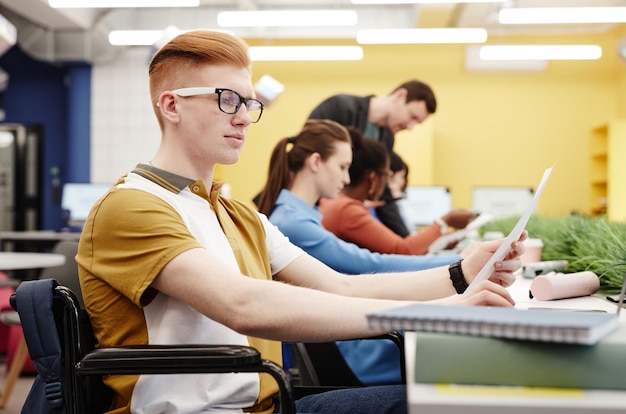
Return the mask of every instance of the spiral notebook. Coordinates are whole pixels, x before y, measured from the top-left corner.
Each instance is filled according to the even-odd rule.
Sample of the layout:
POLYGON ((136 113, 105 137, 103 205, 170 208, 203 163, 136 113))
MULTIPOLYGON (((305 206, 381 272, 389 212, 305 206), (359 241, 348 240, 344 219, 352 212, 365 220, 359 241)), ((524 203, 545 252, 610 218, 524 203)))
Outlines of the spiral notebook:
POLYGON ((591 345, 595 344, 618 327, 618 315, 611 313, 579 312, 556 312, 548 310, 526 310, 511 308, 476 306, 458 306, 423 304, 411 305, 368 314, 367 319, 369 327, 373 329, 418 331, 461 334, 538 341, 591 345))

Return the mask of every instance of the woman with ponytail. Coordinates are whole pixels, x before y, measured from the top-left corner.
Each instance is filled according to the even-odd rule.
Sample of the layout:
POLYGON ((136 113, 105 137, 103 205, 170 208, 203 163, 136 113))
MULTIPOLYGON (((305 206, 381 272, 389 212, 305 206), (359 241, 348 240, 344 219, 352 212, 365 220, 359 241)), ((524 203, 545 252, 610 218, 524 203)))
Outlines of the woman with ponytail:
POLYGON ((414 256, 379 254, 342 240, 324 228, 321 223, 322 217, 317 208, 320 198, 335 198, 350 181, 349 169, 352 163, 352 141, 347 129, 334 121, 328 120, 309 120, 296 136, 281 139, 275 146, 271 155, 267 182, 259 197, 258 210, 263 213, 294 243, 318 259, 339 272, 351 274, 398 271, 420 270, 449 264, 460 259, 458 255, 430 256, 414 256))

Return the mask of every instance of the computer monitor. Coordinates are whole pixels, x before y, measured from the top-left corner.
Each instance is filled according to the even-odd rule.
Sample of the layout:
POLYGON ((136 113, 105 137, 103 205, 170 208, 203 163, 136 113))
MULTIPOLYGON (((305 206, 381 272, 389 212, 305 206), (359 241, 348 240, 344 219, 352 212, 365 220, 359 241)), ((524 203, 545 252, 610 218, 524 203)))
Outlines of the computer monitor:
POLYGON ((532 201, 534 194, 534 189, 527 187, 508 187, 487 186, 483 187, 474 187, 472 191, 472 210, 479 213, 488 213, 497 219, 518 216, 522 216, 532 201))
POLYGON ((406 197, 397 201, 402 216, 409 231, 413 233, 416 232, 418 227, 429 225, 433 223, 436 219, 446 214, 451 210, 452 204, 451 195, 449 189, 444 186, 408 186, 405 191, 406 197))
POLYGON ((95 203, 111 186, 111 184, 77 183, 66 183, 63 187, 61 204, 62 208, 67 213, 67 221, 69 226, 82 226, 87 218, 88 214, 95 203))

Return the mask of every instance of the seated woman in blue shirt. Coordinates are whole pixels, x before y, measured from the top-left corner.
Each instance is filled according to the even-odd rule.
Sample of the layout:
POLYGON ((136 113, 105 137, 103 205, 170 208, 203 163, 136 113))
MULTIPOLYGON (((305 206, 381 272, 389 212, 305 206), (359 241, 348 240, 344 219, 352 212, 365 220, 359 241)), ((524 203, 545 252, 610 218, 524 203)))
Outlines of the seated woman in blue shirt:
MULTIPOLYGON (((309 120, 297 136, 282 139, 275 146, 270 159, 268 180, 258 200, 259 211, 263 213, 294 243, 311 255, 338 271, 349 274, 418 270, 447 265, 460 259, 458 255, 426 256, 416 256, 375 253, 342 240, 324 228, 321 223, 322 216, 318 211, 316 205, 320 197, 335 198, 350 180, 349 170, 352 160, 352 150, 350 136, 346 128, 331 120, 309 120)), ((400 383, 399 357, 397 347, 389 341, 381 340, 356 341, 338 342, 339 347, 347 363, 361 381, 367 385, 400 383)), ((384 159, 382 168, 388 168, 388 159, 384 159)), ((381 174, 381 186, 386 185, 381 174)))

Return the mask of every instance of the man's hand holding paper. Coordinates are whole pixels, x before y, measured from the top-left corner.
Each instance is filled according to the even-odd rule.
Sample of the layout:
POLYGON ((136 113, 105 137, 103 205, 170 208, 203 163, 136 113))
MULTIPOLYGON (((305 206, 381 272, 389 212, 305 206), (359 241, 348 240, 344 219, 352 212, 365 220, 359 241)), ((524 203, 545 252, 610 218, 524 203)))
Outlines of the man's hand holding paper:
MULTIPOLYGON (((507 254, 503 260, 494 262, 492 272, 488 280, 504 287, 510 286, 515 280, 515 276, 513 273, 521 268, 520 256, 524 253, 525 249, 523 241, 527 238, 528 234, 524 229, 518 239, 510 244, 507 254)), ((462 267, 465 275, 470 275, 477 276, 484 267, 492 258, 495 253, 506 241, 506 239, 500 239, 476 244, 471 250, 462 263, 462 267)), ((467 276, 467 280, 470 285, 474 282, 475 277, 467 276)))
MULTIPOLYGON (((501 260, 494 263, 490 278, 479 283, 472 291, 435 301, 437 303, 470 306, 496 306, 511 307, 516 304, 506 288, 515 281, 514 273, 521 268, 521 262, 519 258, 523 253, 525 249, 523 242, 527 237, 527 232, 523 230, 518 240, 514 241, 509 247, 507 255, 501 260)), ((471 250, 461 263, 462 270, 467 282, 471 284, 477 275, 491 259, 494 254, 506 240, 501 239, 487 242, 478 243, 466 250, 471 250)))

